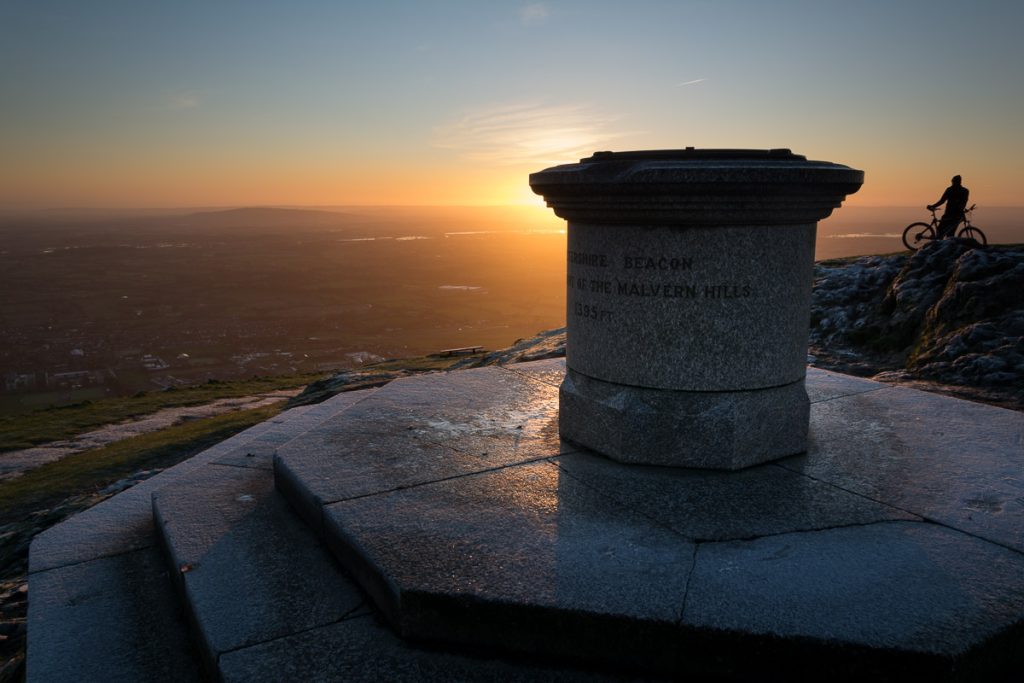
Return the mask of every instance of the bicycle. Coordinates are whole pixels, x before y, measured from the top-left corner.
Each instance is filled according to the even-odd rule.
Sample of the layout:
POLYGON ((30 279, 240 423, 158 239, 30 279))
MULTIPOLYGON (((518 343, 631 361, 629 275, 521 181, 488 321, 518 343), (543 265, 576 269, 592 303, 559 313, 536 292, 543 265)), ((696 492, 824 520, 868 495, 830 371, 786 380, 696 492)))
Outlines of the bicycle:
MULTIPOLYGON (((930 223, 916 222, 909 225, 903 231, 902 240, 907 249, 914 251, 921 247, 924 242, 937 239, 940 220, 936 214, 936 209, 931 209, 932 218, 930 223)), ((956 234, 956 238, 970 239, 982 246, 987 245, 987 239, 984 233, 977 227, 971 224, 969 215, 977 205, 973 205, 965 211, 962 220, 963 225, 956 234)))

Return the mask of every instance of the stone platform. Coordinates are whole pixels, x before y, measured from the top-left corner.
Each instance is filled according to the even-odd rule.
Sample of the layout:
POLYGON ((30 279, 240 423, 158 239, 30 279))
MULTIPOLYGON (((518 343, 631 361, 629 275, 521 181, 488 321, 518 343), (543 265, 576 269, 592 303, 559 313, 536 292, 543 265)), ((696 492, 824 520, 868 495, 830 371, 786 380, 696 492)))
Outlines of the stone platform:
POLYGON ((811 369, 806 382, 812 405, 809 452, 733 473, 622 465, 558 439, 557 396, 565 362, 555 360, 406 378, 376 390, 339 395, 322 404, 289 411, 38 536, 30 555, 28 680, 187 680, 205 674, 223 680, 624 680, 710 675, 744 679, 901 679, 913 673, 939 680, 1013 680, 1024 671, 1024 414, 811 369))

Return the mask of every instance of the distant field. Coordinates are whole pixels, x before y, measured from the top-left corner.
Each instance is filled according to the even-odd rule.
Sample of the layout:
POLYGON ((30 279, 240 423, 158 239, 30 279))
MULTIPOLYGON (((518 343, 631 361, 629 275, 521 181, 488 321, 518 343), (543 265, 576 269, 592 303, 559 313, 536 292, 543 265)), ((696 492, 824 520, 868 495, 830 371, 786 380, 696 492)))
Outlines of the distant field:
MULTIPOLYGON (((931 216, 923 204, 919 207, 843 207, 819 225, 816 253, 816 260, 860 255, 898 252, 904 249, 901 240, 902 230, 912 222, 929 221, 931 216)), ((972 219, 975 224, 982 228, 991 243, 1015 243, 1024 242, 1024 207, 982 207, 974 212, 972 219)))
MULTIPOLYGON (((538 331, 564 325, 565 224, 540 208, 486 208, 439 208, 345 209, 341 212, 254 210, 74 220, 65 215, 0 222, 0 381, 23 384, 20 393, 0 392, 0 412, 222 379, 320 372, 357 365, 382 357, 418 356, 446 348, 476 345, 497 349, 538 331), (56 387, 53 374, 102 370, 100 378, 71 379, 56 387)), ((925 217, 923 209, 843 209, 820 226, 817 258, 900 251, 899 233, 908 222, 925 217)), ((993 241, 1021 241, 1021 209, 978 211, 977 219, 993 241)))

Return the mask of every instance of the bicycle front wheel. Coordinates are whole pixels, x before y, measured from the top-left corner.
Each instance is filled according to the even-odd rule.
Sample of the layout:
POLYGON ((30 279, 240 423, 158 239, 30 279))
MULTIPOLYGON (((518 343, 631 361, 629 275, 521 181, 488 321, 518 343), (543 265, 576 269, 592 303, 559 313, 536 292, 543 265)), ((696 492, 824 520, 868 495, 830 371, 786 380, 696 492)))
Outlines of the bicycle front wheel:
POLYGON ((902 240, 906 248, 912 251, 917 250, 926 241, 935 240, 935 232, 933 226, 929 224, 921 222, 917 222, 907 226, 903 232, 902 240))
POLYGON ((972 240, 983 246, 987 246, 987 238, 981 230, 975 226, 966 226, 958 233, 957 237, 972 240))

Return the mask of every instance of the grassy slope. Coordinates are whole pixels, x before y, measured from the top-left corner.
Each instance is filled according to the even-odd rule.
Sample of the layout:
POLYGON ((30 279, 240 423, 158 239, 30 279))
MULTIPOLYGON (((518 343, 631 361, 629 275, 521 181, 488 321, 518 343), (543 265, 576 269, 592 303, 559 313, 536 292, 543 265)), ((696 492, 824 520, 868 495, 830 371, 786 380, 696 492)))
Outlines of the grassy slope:
POLYGON ((112 398, 0 417, 0 453, 68 438, 105 425, 154 413, 163 408, 202 405, 219 399, 249 396, 276 390, 303 387, 321 375, 298 375, 296 376, 256 378, 250 380, 235 382, 210 382, 192 387, 145 393, 130 397, 112 398))

